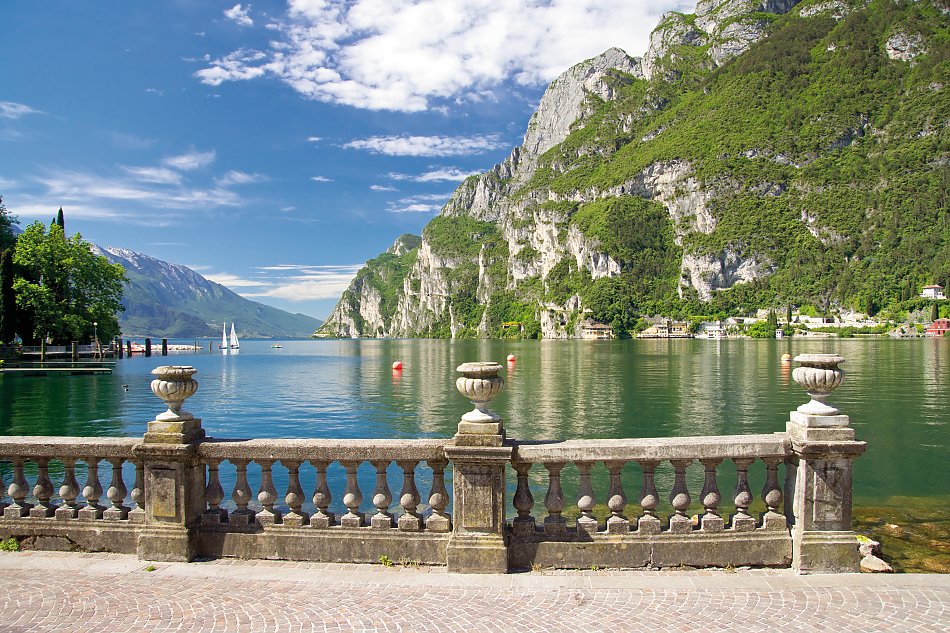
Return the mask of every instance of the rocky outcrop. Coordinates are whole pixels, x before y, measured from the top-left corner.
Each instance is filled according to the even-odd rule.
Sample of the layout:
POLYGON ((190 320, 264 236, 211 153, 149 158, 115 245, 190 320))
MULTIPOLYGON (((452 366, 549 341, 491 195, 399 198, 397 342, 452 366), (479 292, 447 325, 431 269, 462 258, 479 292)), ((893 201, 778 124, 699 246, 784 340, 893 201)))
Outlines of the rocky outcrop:
POLYGON ((756 258, 743 256, 737 251, 728 248, 719 254, 685 254, 682 261, 681 270, 682 283, 679 289, 681 298, 689 288, 695 289, 700 300, 708 301, 716 290, 730 288, 738 283, 749 282, 768 274, 768 270, 758 262, 756 258))
MULTIPOLYGON (((649 165, 619 184, 586 190, 556 193, 544 187, 530 186, 541 165, 556 171, 563 167, 545 154, 563 143, 573 131, 584 127, 601 102, 618 99, 624 85, 644 78, 654 83, 676 78, 676 59, 681 46, 705 47, 704 64, 710 69, 741 53, 766 34, 769 22, 753 12, 783 13, 794 7, 798 0, 702 0, 693 15, 667 13, 652 34, 648 50, 641 61, 616 48, 573 66, 549 85, 527 127, 523 142, 501 164, 462 183, 439 214, 446 218, 466 218, 493 223, 506 249, 482 248, 470 261, 452 254, 437 253, 424 237, 415 260, 401 286, 393 315, 376 315, 377 297, 354 283, 329 319, 340 334, 355 331, 364 336, 409 336, 448 329, 454 337, 463 330, 459 306, 452 298, 465 294, 486 307, 497 293, 512 292, 538 278, 544 284, 552 270, 565 261, 594 280, 621 275, 624 264, 605 252, 604 246, 571 223, 570 205, 561 208, 560 203, 588 203, 599 199, 635 196, 660 203, 670 216, 678 245, 689 233, 710 234, 716 230, 715 198, 736 184, 702 181, 688 160, 668 160, 649 165), (502 264, 505 274, 491 274, 502 264)), ((706 300, 714 291, 766 275, 770 269, 752 256, 742 256, 736 248, 715 254, 684 254, 680 294, 694 292, 706 300)), ((580 298, 574 294, 562 305, 538 302, 535 312, 545 338, 570 337, 585 309, 580 298)), ((595 145, 571 150, 584 157, 617 151, 615 147, 595 145)), ((776 195, 784 190, 783 183, 770 183, 762 195, 776 195)), ((624 133, 632 127, 630 118, 616 121, 617 129, 624 133)), ((478 329, 487 332, 487 313, 484 309, 478 329)), ((663 133, 661 129, 641 138, 645 144, 663 133)), ((662 97, 655 104, 643 107, 664 108, 662 97)))
POLYGON ((885 45, 885 50, 888 57, 893 60, 897 60, 905 62, 910 62, 919 55, 926 53, 926 49, 922 36, 918 33, 910 33, 899 30, 890 35, 885 45))

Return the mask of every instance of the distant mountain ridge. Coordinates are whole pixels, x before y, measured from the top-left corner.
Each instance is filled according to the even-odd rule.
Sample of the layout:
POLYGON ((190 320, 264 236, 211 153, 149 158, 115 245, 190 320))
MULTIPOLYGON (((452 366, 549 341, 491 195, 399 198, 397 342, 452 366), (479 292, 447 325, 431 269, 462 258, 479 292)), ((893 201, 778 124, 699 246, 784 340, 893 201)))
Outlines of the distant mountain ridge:
POLYGON ((224 322, 234 322, 240 337, 279 338, 306 337, 323 322, 318 319, 301 314, 295 314, 243 298, 220 284, 210 281, 186 266, 170 263, 126 249, 109 246, 105 248, 93 245, 93 251, 124 267, 129 280, 122 298, 125 312, 119 314, 119 324, 125 337, 150 336, 176 338, 209 337, 219 336, 224 322))

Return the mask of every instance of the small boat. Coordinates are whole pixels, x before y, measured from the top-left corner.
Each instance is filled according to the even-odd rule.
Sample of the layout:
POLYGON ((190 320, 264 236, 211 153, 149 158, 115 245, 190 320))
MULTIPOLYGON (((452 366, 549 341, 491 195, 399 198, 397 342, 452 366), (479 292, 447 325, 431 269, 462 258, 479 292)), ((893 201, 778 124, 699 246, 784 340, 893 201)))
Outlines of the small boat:
POLYGON ((230 334, 230 338, 229 345, 230 349, 239 349, 240 347, 239 341, 235 331, 235 327, 233 322, 232 322, 230 334))
POLYGON ((281 349, 282 347, 282 345, 278 343, 273 343, 271 346, 272 349, 281 349))
POLYGON ((221 342, 218 349, 227 350, 228 348, 228 342, 226 330, 226 323, 223 323, 222 328, 222 337, 221 342))

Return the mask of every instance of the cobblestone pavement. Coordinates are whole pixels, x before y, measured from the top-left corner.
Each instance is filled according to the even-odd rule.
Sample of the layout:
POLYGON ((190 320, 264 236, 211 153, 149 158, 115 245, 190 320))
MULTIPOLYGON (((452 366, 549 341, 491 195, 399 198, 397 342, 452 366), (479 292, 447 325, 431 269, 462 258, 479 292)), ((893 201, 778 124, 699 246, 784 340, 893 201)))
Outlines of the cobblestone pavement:
POLYGON ((155 571, 146 571, 149 564, 127 555, 24 552, 0 554, 0 631, 134 632, 238 631, 242 633, 308 631, 623 631, 648 628, 666 631, 726 630, 757 631, 950 631, 950 575, 880 575, 796 576, 786 571, 692 571, 658 572, 630 571, 543 572, 485 576, 449 574, 438 568, 386 568, 382 566, 226 560, 192 563, 154 563, 155 571))

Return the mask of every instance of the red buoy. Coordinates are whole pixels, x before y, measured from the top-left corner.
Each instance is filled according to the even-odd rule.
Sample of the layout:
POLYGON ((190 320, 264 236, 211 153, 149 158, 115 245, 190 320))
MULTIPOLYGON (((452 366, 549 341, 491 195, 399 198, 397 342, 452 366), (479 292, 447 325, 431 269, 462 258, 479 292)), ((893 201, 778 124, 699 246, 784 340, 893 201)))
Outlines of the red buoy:
POLYGON ((392 365, 393 370, 402 370, 403 368, 403 363, 400 361, 395 361, 392 365))
POLYGON ((509 354, 507 357, 507 361, 510 363, 512 363, 516 362, 516 356, 513 354, 509 354))

